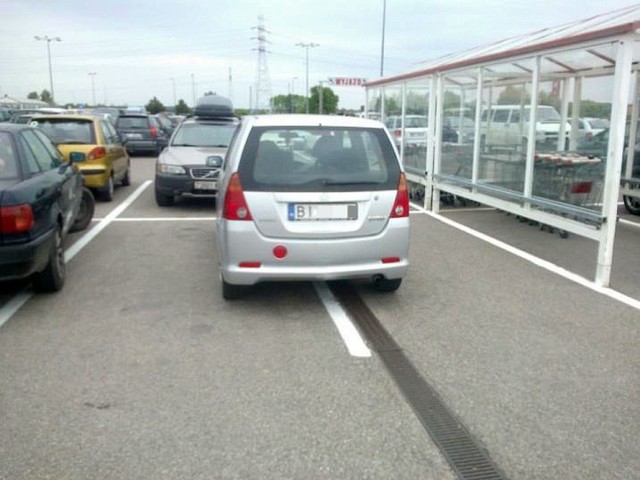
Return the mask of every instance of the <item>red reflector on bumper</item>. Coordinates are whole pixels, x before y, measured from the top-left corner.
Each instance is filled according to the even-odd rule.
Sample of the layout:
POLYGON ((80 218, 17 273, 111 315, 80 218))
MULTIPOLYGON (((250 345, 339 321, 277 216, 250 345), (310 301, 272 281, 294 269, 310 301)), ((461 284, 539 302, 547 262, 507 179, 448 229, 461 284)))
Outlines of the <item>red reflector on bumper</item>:
POLYGON ((389 263, 395 263, 400 261, 400 258, 398 257, 386 257, 381 259, 382 263, 386 264, 389 263))
POLYGON ((261 262, 240 262, 239 265, 239 267, 244 268, 260 268, 261 266, 261 262))

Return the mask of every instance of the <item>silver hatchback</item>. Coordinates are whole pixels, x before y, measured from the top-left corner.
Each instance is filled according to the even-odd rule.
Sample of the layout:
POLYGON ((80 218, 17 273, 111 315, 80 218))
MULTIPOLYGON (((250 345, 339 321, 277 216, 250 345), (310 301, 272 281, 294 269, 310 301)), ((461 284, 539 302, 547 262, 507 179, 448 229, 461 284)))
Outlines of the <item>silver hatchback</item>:
POLYGON ((380 122, 353 117, 296 115, 244 116, 228 152, 219 180, 219 195, 217 205, 217 233, 223 298, 232 299, 241 295, 243 286, 265 281, 326 280, 369 278, 379 291, 396 291, 407 271, 410 229, 408 191, 405 176, 388 132, 380 122))

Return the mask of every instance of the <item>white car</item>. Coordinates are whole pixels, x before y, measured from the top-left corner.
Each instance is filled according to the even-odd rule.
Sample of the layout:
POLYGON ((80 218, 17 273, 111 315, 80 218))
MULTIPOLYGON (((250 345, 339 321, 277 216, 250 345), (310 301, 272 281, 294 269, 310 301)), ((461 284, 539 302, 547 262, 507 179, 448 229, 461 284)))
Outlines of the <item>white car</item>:
POLYGON ((244 117, 230 146, 219 179, 219 195, 217 205, 217 233, 222 294, 226 300, 241 296, 243 286, 266 281, 327 280, 368 278, 378 291, 395 291, 400 285, 409 265, 409 198, 406 179, 388 131, 377 121, 351 117, 304 115, 268 115, 244 117), (294 142, 277 142, 276 139, 291 138, 292 131, 307 139, 312 147, 308 150, 297 148, 294 142))

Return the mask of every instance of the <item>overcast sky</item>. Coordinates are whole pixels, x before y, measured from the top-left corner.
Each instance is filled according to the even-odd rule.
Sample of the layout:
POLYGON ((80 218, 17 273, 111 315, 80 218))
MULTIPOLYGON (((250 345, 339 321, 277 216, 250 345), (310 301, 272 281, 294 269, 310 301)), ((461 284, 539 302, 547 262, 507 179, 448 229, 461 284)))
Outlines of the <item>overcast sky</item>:
MULTIPOLYGON (((209 90, 232 97, 236 107, 248 107, 250 87, 256 83, 258 64, 256 29, 259 15, 263 15, 268 39, 266 59, 272 94, 305 93, 305 49, 295 43, 316 43, 317 47, 309 49, 309 84, 339 76, 373 79, 379 77, 384 0, 197 0, 191 1, 137 0, 109 0, 102 2, 87 0, 0 0, 0 94, 24 98, 29 92, 49 89, 47 42, 34 40, 34 36, 60 37, 62 42, 51 42, 54 91, 57 103, 78 102, 91 103, 93 94, 91 71, 95 73, 95 98, 100 103, 138 105, 145 104, 155 95, 166 105, 174 104, 174 82, 177 98, 192 104, 194 82, 197 97, 209 90)), ((420 62, 513 36, 581 19, 638 3, 619 0, 386 0, 384 76, 416 69, 420 62)), ((364 89, 355 87, 335 87, 342 108, 358 108, 364 104, 364 89)))

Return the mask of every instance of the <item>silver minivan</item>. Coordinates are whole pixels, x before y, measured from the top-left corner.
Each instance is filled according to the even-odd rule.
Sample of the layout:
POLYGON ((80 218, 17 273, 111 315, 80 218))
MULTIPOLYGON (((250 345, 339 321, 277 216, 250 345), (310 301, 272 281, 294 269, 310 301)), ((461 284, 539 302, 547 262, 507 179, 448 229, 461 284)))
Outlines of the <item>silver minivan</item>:
POLYGON ((405 176, 388 132, 380 122, 355 117, 303 115, 244 116, 229 149, 219 179, 219 195, 217 205, 217 234, 223 298, 232 299, 241 295, 243 286, 266 281, 327 280, 369 278, 377 291, 396 291, 407 273, 410 228, 408 191, 405 176))

